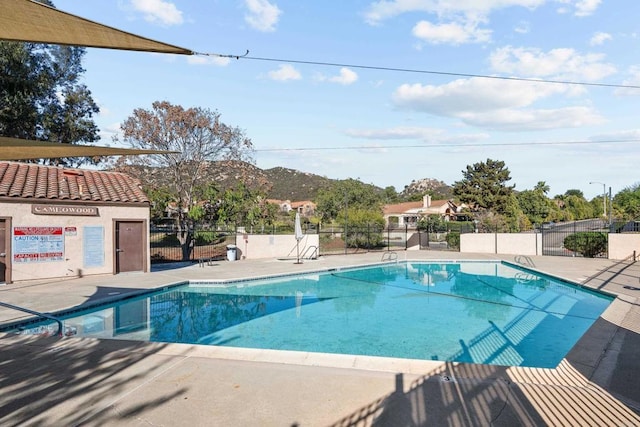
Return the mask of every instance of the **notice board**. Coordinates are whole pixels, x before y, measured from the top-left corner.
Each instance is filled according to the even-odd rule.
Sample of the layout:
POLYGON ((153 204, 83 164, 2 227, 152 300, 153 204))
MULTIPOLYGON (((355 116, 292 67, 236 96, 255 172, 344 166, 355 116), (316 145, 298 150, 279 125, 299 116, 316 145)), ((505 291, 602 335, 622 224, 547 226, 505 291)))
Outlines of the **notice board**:
POLYGON ((62 227, 13 227, 13 263, 43 262, 64 261, 64 236, 62 227))
POLYGON ((85 226, 83 229, 83 265, 85 268, 92 267, 100 267, 104 265, 105 252, 104 249, 104 226, 85 226))

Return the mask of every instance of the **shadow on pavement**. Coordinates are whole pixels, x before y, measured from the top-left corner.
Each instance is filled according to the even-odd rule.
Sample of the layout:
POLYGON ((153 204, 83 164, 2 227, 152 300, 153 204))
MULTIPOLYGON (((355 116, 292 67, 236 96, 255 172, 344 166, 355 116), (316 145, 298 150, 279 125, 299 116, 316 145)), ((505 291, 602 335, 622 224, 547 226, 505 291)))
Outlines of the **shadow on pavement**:
MULTIPOLYGON (((85 423, 106 425, 142 414, 184 394, 186 388, 178 388, 166 394, 146 399, 123 412, 111 410, 118 400, 155 375, 163 368, 160 364, 145 360, 164 347, 160 344, 150 351, 133 352, 139 343, 114 341, 106 346, 97 340, 79 340, 67 341, 57 338, 26 337, 18 342, 14 337, 8 340, 0 337, 0 348, 2 352, 0 383, 0 425, 7 426, 32 425, 81 425, 85 423)), ((136 400, 141 400, 139 395, 136 400)))

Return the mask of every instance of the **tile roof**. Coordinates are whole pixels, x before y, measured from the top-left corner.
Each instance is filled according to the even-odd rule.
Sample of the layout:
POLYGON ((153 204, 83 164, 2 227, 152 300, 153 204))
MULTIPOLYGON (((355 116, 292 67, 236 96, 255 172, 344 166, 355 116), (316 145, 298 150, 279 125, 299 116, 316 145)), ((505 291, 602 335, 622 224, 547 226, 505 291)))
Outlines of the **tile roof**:
POLYGON ((423 207, 423 201, 417 201, 415 202, 406 202, 402 203, 385 205, 383 208, 383 212, 385 215, 394 214, 400 214, 412 209, 415 209, 423 207))
POLYGON ((138 181, 124 173, 63 168, 33 164, 1 161, 0 166, 0 198, 32 199, 36 200, 94 202, 127 203, 148 203, 149 200, 142 190, 138 181))

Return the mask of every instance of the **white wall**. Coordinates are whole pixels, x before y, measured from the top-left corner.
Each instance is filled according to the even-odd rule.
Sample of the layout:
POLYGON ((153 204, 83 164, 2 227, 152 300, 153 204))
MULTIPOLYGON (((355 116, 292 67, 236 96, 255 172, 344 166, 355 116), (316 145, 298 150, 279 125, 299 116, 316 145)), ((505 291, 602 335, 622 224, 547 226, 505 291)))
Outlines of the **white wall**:
POLYGON ((509 254, 526 255, 542 255, 542 235, 538 233, 465 233, 460 235, 460 252, 479 253, 509 254))
MULTIPOLYGON (((466 233, 460 235, 460 252, 477 253, 513 254, 522 255, 542 255, 542 234, 538 233, 466 233)), ((626 233, 622 234, 612 233, 608 235, 608 259, 621 260, 631 256, 635 249, 637 256, 640 256, 640 233, 626 233)))
MULTIPOLYGON (((238 251, 237 256, 237 260, 248 259, 273 258, 297 258, 296 240, 293 234, 289 235, 260 235, 248 234, 246 241, 241 233, 236 236, 236 244, 238 251)), ((319 248, 319 234, 306 234, 299 244, 300 257, 306 253, 306 257, 310 256, 314 250, 311 247, 319 248)))
POLYGON ((608 259, 620 260, 624 259, 632 255, 635 250, 636 256, 640 256, 640 234, 636 233, 622 233, 624 234, 610 233, 608 241, 608 259))
POLYGON ((481 233, 464 233, 460 235, 460 252, 469 253, 496 253, 496 246, 495 244, 496 238, 495 234, 481 233))
MULTIPOLYGON (((35 215, 31 213, 31 203, 1 203, 0 208, 0 216, 11 219, 10 240, 12 248, 12 257, 7 257, 7 264, 10 264, 12 281, 73 277, 98 274, 114 274, 114 219, 123 220, 144 220, 149 221, 149 209, 145 206, 98 206, 98 216, 35 215), (14 227, 62 227, 71 230, 75 227, 75 235, 70 230, 68 235, 64 235, 64 259, 60 261, 30 262, 13 262, 13 231, 14 227), (104 258, 101 266, 89 267, 84 266, 83 230, 85 226, 102 226, 104 231, 103 239, 104 243, 104 258)), ((147 249, 145 256, 147 269, 150 265, 149 252, 147 249)))

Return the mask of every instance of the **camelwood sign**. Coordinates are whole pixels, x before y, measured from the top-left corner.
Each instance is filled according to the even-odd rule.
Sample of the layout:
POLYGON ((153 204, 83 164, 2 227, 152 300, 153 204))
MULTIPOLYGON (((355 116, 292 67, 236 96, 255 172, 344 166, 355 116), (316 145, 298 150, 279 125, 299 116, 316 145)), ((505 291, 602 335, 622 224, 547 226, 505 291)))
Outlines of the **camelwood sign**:
POLYGON ((58 215, 81 216, 97 216, 99 215, 97 207, 89 206, 80 206, 58 205, 53 205, 37 204, 32 206, 32 213, 38 215, 58 215))

